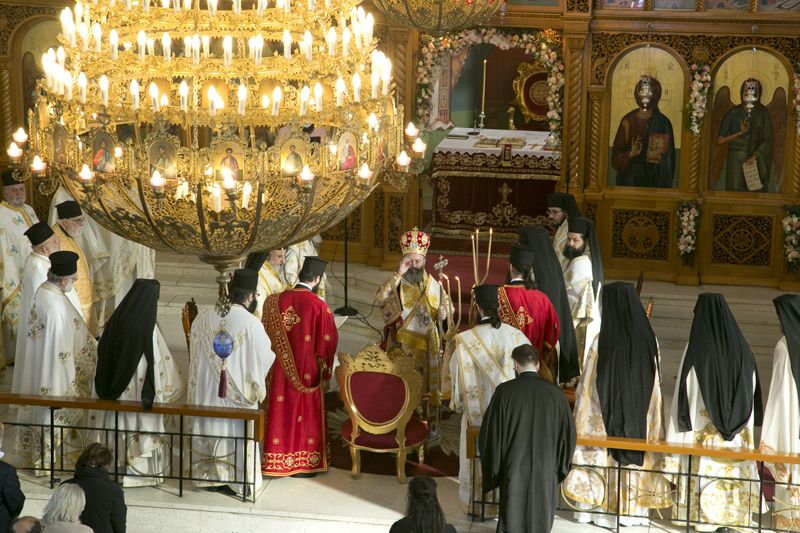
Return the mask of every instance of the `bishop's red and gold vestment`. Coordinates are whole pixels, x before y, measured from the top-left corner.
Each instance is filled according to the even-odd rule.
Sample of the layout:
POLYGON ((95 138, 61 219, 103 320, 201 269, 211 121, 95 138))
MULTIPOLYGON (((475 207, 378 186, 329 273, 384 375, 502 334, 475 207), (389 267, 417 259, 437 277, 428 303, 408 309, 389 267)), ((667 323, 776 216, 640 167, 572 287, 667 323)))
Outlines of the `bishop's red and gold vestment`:
POLYGON ((322 385, 323 380, 330 379, 333 360, 338 341, 338 336, 333 316, 327 305, 305 286, 297 285, 295 289, 268 296, 264 305, 262 322, 271 341, 278 365, 273 365, 267 377, 266 423, 262 472, 266 475, 279 476, 326 471, 330 460, 329 440, 322 385))
POLYGON ((556 311, 545 294, 537 290, 527 290, 520 280, 498 288, 499 313, 502 322, 510 325, 523 332, 533 346, 538 349, 540 356, 540 376, 548 381, 555 383, 558 371, 558 357, 555 347, 559 337, 560 327, 556 311))

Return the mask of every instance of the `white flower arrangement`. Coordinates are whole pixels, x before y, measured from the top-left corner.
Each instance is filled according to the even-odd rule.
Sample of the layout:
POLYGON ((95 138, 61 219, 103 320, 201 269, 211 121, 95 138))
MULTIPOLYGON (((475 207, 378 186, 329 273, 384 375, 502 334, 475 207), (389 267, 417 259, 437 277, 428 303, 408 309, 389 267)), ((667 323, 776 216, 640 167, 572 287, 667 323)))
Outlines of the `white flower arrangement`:
POLYGON ((679 218, 678 237, 678 247, 680 256, 682 261, 685 265, 692 265, 696 248, 697 230, 701 213, 698 200, 680 201, 677 213, 679 218))
POLYGON ((795 116, 795 122, 796 132, 799 138, 800 136, 800 75, 796 71, 794 74, 794 80, 793 91, 794 95, 793 102, 793 108, 795 116))
POLYGON ((492 44, 503 50, 511 48, 521 48, 538 59, 548 72, 549 93, 547 99, 549 109, 547 115, 551 132, 561 129, 563 110, 564 65, 559 46, 543 32, 528 33, 503 31, 490 27, 488 28, 472 29, 453 34, 448 34, 439 39, 423 38, 428 40, 421 43, 420 56, 417 67, 417 89, 416 104, 417 114, 421 128, 428 122, 432 108, 431 101, 433 94, 433 71, 439 58, 448 51, 456 52, 474 45, 486 43, 492 44))
POLYGON ((711 89, 711 79, 709 66, 703 63, 693 63, 691 67, 690 80, 690 97, 686 108, 688 120, 688 127, 696 137, 700 134, 700 129, 704 118, 707 112, 707 104, 708 94, 711 89))
POLYGON ((782 220, 785 235, 784 242, 784 249, 786 260, 786 268, 789 273, 797 273, 800 265, 800 206, 794 204, 784 206, 786 214, 782 220))

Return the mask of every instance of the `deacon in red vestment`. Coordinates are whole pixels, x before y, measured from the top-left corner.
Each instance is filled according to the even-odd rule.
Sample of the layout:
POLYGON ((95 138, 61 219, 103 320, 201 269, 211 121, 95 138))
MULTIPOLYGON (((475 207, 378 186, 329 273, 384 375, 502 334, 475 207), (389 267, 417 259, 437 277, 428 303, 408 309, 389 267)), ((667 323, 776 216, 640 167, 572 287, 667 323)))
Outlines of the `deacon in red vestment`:
POLYGON ((532 276, 533 250, 523 245, 513 245, 510 254, 506 285, 498 288, 499 313, 502 322, 510 325, 523 332, 533 346, 537 348, 540 359, 540 376, 552 383, 557 383, 558 371, 558 357, 555 348, 559 338, 560 329, 558 317, 554 308, 547 296, 536 289, 536 283, 532 276))
POLYGON ((299 281, 294 289, 271 295, 264 302, 262 322, 269 337, 279 365, 273 365, 267 377, 266 424, 262 470, 264 475, 310 477, 327 470, 330 459, 329 439, 322 386, 323 379, 329 381, 338 337, 333 316, 326 304, 315 295, 327 263, 318 257, 307 256, 298 277, 299 281))

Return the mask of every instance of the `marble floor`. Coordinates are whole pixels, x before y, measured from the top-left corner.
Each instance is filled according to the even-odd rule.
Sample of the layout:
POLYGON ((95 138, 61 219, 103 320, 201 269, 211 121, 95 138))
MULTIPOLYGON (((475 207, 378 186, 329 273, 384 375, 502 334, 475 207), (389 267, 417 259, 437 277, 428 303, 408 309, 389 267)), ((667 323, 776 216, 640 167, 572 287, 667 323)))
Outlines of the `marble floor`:
MULTIPOLYGON (((240 532, 259 531, 290 532, 385 532, 404 512, 407 487, 398 483, 395 477, 363 474, 359 480, 351 480, 349 471, 333 469, 313 479, 267 478, 256 502, 245 503, 223 495, 186 487, 183 497, 179 497, 177 482, 169 482, 157 488, 125 489, 129 509, 128 532, 145 533, 162 531, 187 532, 240 532)), ((661 342, 665 404, 669 406, 682 350, 687 338, 693 304, 697 294, 704 291, 723 292, 727 297, 750 343, 754 346, 765 397, 771 369, 771 348, 781 335, 770 300, 780 293, 773 289, 742 287, 677 287, 668 283, 646 282, 641 299, 655 298, 653 326, 661 342)), ((172 254, 158 254, 156 277, 162 284, 158 323, 184 376, 188 368, 188 353, 180 318, 180 311, 187 300, 192 297, 200 305, 211 304, 216 298, 215 271, 194 258, 172 254)), ((377 341, 382 323, 371 293, 389 273, 361 265, 351 265, 349 272, 349 302, 362 313, 348 320, 340 330, 339 350, 355 354, 369 343, 377 341)), ((438 478, 439 497, 448 520, 460 531, 495 531, 496 522, 472 522, 459 508, 457 478, 438 478)), ((23 514, 40 515, 52 492, 44 481, 22 473, 23 489, 28 497, 23 514)), ((332 291, 329 304, 333 310, 343 304, 342 289, 343 264, 334 260, 329 276, 332 291)), ((596 526, 576 523, 569 512, 557 512, 554 532, 575 533, 597 530, 596 526)), ((631 532, 647 529, 678 530, 664 520, 652 520, 650 528, 627 528, 631 532)), ((0 391, 9 392, 13 370, 9 369, 0 385, 0 391)))

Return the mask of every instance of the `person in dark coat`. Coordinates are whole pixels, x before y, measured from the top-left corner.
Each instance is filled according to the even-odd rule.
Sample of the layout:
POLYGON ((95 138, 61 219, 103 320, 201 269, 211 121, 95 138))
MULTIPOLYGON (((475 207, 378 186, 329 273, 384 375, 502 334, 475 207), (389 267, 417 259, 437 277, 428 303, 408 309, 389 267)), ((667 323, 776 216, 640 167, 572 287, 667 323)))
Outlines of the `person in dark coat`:
MULTIPOLYGON (((2 496, 0 508, 0 532, 4 532, 8 531, 13 520, 21 514, 26 497, 21 490, 19 479, 15 467, 3 461, 0 461, 0 488, 2 496)), ((2 440, 5 427, 0 421, 0 446, 2 446, 2 440)), ((0 459, 5 454, 0 450, 0 459)))
POLYGON ((86 505, 80 517, 82 523, 92 528, 95 533, 125 533, 127 508, 124 499, 124 493, 122 488, 111 480, 108 474, 108 469, 114 461, 113 452, 105 445, 98 443, 92 443, 83 451, 76 464, 76 472, 75 477, 65 482, 77 484, 84 490, 86 497, 86 505))
POLYGON ((479 438, 484 494, 500 487, 499 520, 496 532, 529 533, 546 533, 552 529, 559 485, 569 473, 576 442, 576 428, 568 401, 559 387, 538 376, 539 355, 535 347, 523 344, 511 351, 517 377, 498 386, 483 418, 479 438))

